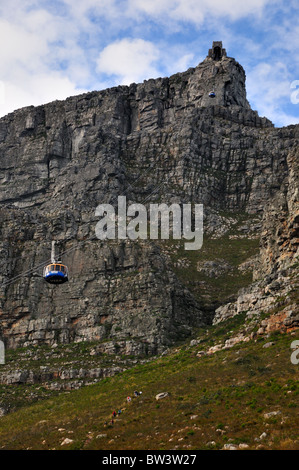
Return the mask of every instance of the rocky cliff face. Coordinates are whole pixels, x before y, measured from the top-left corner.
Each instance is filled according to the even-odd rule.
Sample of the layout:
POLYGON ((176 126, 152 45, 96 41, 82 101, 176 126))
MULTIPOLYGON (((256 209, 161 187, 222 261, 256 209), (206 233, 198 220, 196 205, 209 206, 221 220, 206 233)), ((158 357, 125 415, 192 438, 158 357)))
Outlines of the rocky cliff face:
POLYGON ((254 284, 240 292, 236 302, 232 302, 218 308, 213 320, 215 324, 242 312, 246 312, 248 319, 266 314, 266 319, 262 320, 257 333, 262 334, 277 330, 289 332, 299 327, 299 318, 298 293, 299 289, 298 274, 299 248, 299 195, 298 190, 299 186, 298 147, 294 146, 290 150, 287 158, 288 174, 280 189, 266 206, 263 216, 262 230, 260 238, 260 249, 259 258, 254 270, 254 284))
POLYGON ((248 230, 259 236, 259 225, 250 225, 253 216, 259 220, 263 217, 261 277, 274 270, 273 259, 282 264, 292 261, 298 246, 294 240, 298 231, 296 161, 299 125, 276 130, 268 119, 259 117, 246 100, 245 73, 241 65, 223 53, 209 56, 196 67, 172 76, 85 94, 40 106, 21 109, 0 119, 0 283, 0 334, 8 347, 14 348, 21 345, 92 340, 136 341, 136 348, 143 353, 155 353, 189 335, 192 329, 212 322, 213 313, 205 307, 173 272, 167 256, 158 244, 149 240, 99 241, 94 234, 96 221, 95 210, 99 203, 115 203, 118 195, 126 195, 128 202, 200 203, 204 205, 206 236, 221 237, 228 228, 231 214, 248 214, 248 230), (58 240, 63 259, 70 269, 70 283, 56 287, 46 284, 41 277, 42 267, 50 257, 52 239, 58 240), (279 218, 279 233, 273 234, 273 218, 279 218), (282 201, 282 213, 277 206, 277 201, 282 201), (212 89, 216 98, 208 96, 212 89))

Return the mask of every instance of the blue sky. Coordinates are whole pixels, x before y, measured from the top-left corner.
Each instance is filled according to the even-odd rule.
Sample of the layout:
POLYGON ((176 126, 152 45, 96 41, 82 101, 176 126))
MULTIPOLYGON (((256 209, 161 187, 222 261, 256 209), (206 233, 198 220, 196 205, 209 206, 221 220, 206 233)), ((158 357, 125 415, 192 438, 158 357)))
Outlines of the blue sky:
POLYGON ((86 91, 99 90, 121 84, 139 83, 146 79, 168 76, 195 66, 205 58, 213 42, 221 39, 229 57, 234 57, 246 70, 247 97, 252 107, 262 116, 267 116, 277 127, 299 123, 299 2, 295 0, 249 0, 245 3, 238 0, 31 0, 0 0, 1 67, 0 72, 0 117, 23 106, 37 105, 79 94, 86 91))

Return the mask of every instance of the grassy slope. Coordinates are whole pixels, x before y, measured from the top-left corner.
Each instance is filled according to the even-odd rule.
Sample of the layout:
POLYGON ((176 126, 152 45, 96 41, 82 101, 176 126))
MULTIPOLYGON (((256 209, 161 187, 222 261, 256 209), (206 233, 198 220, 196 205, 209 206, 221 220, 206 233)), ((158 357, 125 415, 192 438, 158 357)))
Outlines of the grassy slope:
POLYGON ((206 449, 222 449, 225 444, 247 444, 250 449, 299 449, 298 428, 299 423, 298 408, 298 365, 293 365, 290 360, 291 352, 290 346, 297 336, 277 333, 271 337, 240 344, 212 355, 197 356, 197 351, 206 350, 212 344, 222 342, 239 328, 243 318, 234 318, 223 324, 199 331, 200 344, 192 347, 186 344, 170 351, 167 355, 136 366, 115 376, 73 392, 65 392, 23 407, 12 413, 0 418, 0 449, 102 449, 109 450, 122 449, 176 449, 183 450, 206 449), (142 391, 142 395, 127 403, 126 396, 132 396, 135 389, 142 391), (121 408, 123 413, 110 425, 112 412, 121 408), (158 401, 154 397, 161 392, 168 392, 169 396, 158 401), (280 414, 266 419, 263 414, 279 410, 280 414), (70 444, 61 445, 65 438, 71 439, 70 444), (270 347, 264 348, 264 343, 273 342, 270 347), (257 440, 264 433, 264 438, 257 440))
POLYGON ((240 265, 259 253, 259 239, 253 231, 250 237, 244 237, 240 231, 240 227, 245 224, 250 220, 250 216, 246 214, 238 214, 226 213, 226 217, 230 217, 233 222, 231 227, 227 230, 225 234, 217 238, 204 234, 203 241, 203 247, 199 250, 185 250, 185 240, 178 241, 170 240, 166 242, 163 240, 162 246, 170 256, 170 264, 177 276, 182 282, 188 288, 203 307, 214 306, 216 308, 226 302, 231 296, 235 296, 238 290, 251 284, 252 280, 252 269, 239 270, 240 265), (203 272, 198 269, 198 265, 207 261, 214 261, 221 260, 227 262, 231 267, 228 271, 216 276, 208 276, 203 272), (178 261, 182 261, 186 264, 178 265, 178 261))

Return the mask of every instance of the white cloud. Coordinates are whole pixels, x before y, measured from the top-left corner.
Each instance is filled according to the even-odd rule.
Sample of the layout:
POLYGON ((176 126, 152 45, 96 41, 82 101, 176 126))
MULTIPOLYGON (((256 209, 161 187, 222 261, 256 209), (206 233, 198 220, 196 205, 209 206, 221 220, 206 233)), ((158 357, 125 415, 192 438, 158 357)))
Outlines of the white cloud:
POLYGON ((83 0, 85 1, 77 0, 62 0, 64 4, 68 6, 72 14, 73 15, 82 19, 85 16, 89 13, 98 13, 104 16, 113 16, 120 6, 116 4, 119 2, 112 0, 83 0))
POLYGON ((0 49, 0 79, 2 88, 0 110, 0 117, 18 108, 31 105, 37 105, 58 99, 64 99, 69 96, 86 91, 81 87, 76 85, 80 79, 84 81, 88 75, 85 56, 83 50, 76 44, 76 26, 68 21, 68 19, 49 12, 39 7, 26 11, 26 7, 39 3, 27 1, 23 5, 16 0, 12 0, 12 4, 15 8, 15 15, 12 15, 10 10, 1 6, 2 19, 0 21, 0 38, 1 44, 6 46, 0 49))
POLYGON ((14 81, 0 82, 1 88, 0 111, 0 115, 3 116, 19 108, 33 105, 36 106, 57 100, 63 100, 70 96, 85 92, 86 90, 76 88, 76 85, 67 78, 58 73, 49 73, 45 74, 37 74, 33 76, 29 74, 23 74, 21 81, 14 81))
POLYGON ((258 16, 260 15, 265 5, 269 4, 271 0, 253 0, 245 2, 241 2, 238 0, 154 0, 129 0, 130 11, 140 12, 153 17, 160 17, 163 22, 163 15, 167 18, 171 18, 178 21, 189 21, 196 24, 201 24, 210 17, 228 17, 233 20, 239 19, 251 14, 258 16))
POLYGON ((97 69, 100 73, 104 73, 108 75, 114 75, 117 82, 123 85, 128 85, 134 82, 139 82, 147 78, 156 78, 159 74, 155 64, 159 58, 159 50, 153 43, 140 39, 128 39, 126 38, 110 44, 102 50, 97 61, 97 69))
POLYGON ((192 53, 187 53, 177 58, 179 59, 174 60, 174 64, 173 62, 172 67, 175 71, 175 72, 179 72, 187 70, 191 65, 194 58, 194 54, 192 53))
POLYGON ((39 40, 38 36, 28 31, 19 29, 17 25, 12 24, 5 20, 0 22, 0 40, 1 44, 6 46, 0 48, 1 75, 6 72, 11 72, 10 66, 12 65, 21 64, 22 66, 30 68, 32 58, 39 58, 47 52, 47 47, 44 40, 39 40))
POLYGON ((5 104, 6 98, 6 93, 5 86, 4 82, 0 82, 0 106, 5 104))
POLYGON ((298 123, 298 118, 293 113, 284 111, 284 109, 290 108, 291 98, 291 85, 292 81, 286 65, 279 61, 274 61, 269 63, 262 62, 247 73, 247 92, 248 98, 253 108, 258 110, 260 116, 265 116, 271 120, 277 125, 281 126, 298 123))

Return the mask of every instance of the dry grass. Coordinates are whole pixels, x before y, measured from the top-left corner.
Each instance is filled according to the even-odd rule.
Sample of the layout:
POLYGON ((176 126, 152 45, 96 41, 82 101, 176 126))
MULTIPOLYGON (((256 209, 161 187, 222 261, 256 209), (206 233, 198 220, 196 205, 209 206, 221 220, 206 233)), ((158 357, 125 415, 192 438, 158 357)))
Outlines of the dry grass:
POLYGON ((290 362, 290 344, 296 337, 279 333, 270 338, 238 345, 211 355, 199 357, 196 353, 216 337, 218 341, 237 325, 227 321, 225 332, 224 325, 199 332, 202 342, 197 346, 184 345, 169 352, 167 356, 156 358, 145 364, 134 367, 116 376, 73 392, 67 392, 24 407, 0 419, 0 440, 2 449, 46 449, 163 450, 183 450, 222 449, 225 444, 235 445, 246 444, 249 449, 299 449, 298 430, 298 367, 290 362), (132 396, 135 389, 143 391, 141 396, 132 398, 131 403, 127 403, 126 396, 132 396), (123 410, 111 425, 112 412, 119 409, 123 410), (168 396, 158 401, 154 398, 161 392, 168 392, 168 396), (263 348, 264 343, 270 341, 274 343, 270 348, 263 348), (279 413, 268 418, 263 415, 274 411, 279 413), (61 445, 66 438, 72 440, 67 444, 61 445))

